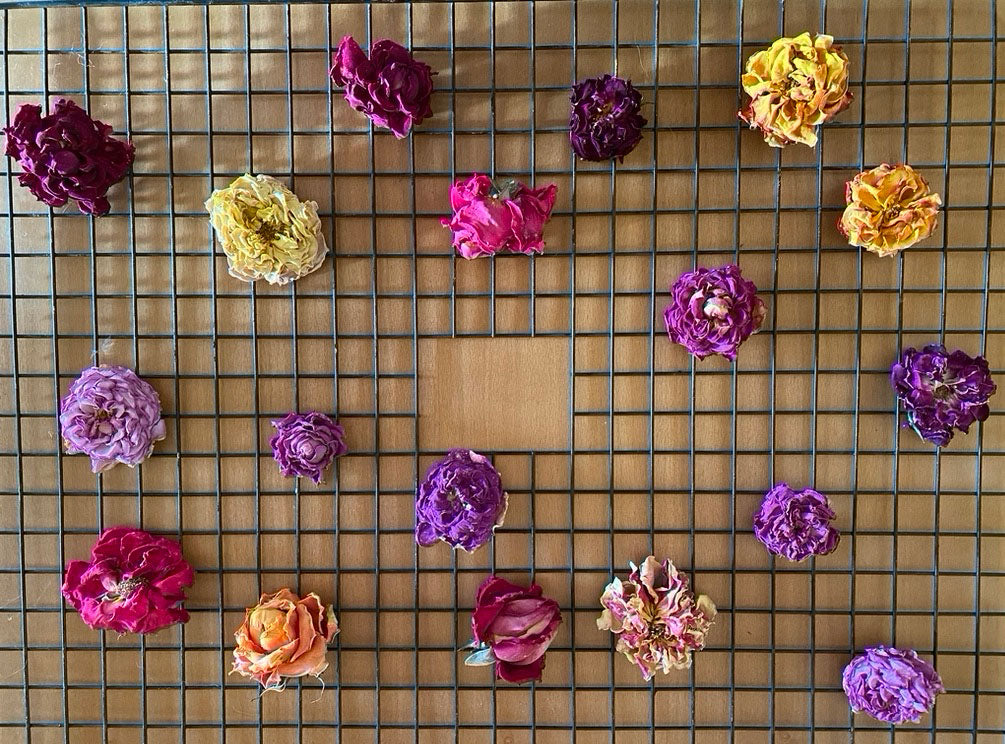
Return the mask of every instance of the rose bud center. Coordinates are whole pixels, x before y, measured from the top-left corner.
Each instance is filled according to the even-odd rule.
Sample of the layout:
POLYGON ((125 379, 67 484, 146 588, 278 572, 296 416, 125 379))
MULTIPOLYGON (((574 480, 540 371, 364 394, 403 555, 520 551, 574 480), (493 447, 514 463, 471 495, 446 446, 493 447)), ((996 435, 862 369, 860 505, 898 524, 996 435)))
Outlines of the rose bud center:
POLYGON ((729 298, 721 295, 717 295, 707 299, 703 306, 703 314, 707 317, 723 320, 727 316, 731 308, 731 302, 729 298))
POLYGON ((285 628, 286 620, 286 613, 274 608, 256 608, 251 614, 249 621, 249 628, 252 636, 264 651, 271 652, 289 641, 285 628))
POLYGON ((117 601, 127 599, 142 586, 146 584, 146 580, 140 577, 129 577, 121 580, 111 589, 106 592, 103 599, 107 601, 117 601))

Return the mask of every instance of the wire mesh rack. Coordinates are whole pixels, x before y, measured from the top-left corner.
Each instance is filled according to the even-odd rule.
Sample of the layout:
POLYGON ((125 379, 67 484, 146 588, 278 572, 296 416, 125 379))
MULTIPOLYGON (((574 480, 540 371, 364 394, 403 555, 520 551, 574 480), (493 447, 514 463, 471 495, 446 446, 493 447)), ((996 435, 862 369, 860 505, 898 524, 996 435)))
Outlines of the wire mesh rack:
POLYGON ((940 451, 901 431, 885 371, 899 347, 938 339, 988 357, 996 375, 1004 372, 1005 257, 998 176, 998 4, 979 0, 664 3, 543 1, 532 3, 59 7, 52 3, 3 3, 3 102, 8 119, 18 103, 69 96, 137 144, 133 174, 112 192, 112 214, 98 219, 42 207, 18 186, 9 160, 0 183, 5 245, 0 366, 0 728, 4 742, 572 742, 1002 742, 1005 717, 1005 417, 998 415, 940 451), (90 632, 59 598, 62 566, 85 554, 98 529, 121 522, 178 536, 199 575, 188 600, 191 622, 144 638, 90 632), (285 289, 245 285, 228 276, 201 205, 211 190, 246 171, 273 174, 319 204, 333 256, 321 270, 285 289), (854 105, 822 130, 819 147, 773 150, 736 122, 738 73, 750 52, 803 29, 833 34, 852 60, 854 105), (594 625, 603 584, 651 552, 672 557, 721 613, 693 668, 645 683, 594 625), (130 364, 161 393, 169 435, 143 467, 91 476, 84 457, 61 454, 55 409, 69 381, 94 360, 130 364), (341 625, 325 676, 268 696, 228 673, 232 635, 248 602, 286 584, 333 600, 341 625), (518 689, 459 663, 475 587, 490 570, 520 581, 532 578, 561 603, 565 620, 540 683, 518 689), (512 497, 509 516, 491 547, 469 556, 414 547, 412 501, 416 477, 450 443, 491 451, 512 497), (457 261, 440 222, 450 182, 475 170, 559 185, 544 256, 457 261), (768 301, 768 321, 733 363, 695 362, 665 339, 659 316, 668 283, 684 269, 736 260, 768 301), (325 76, 331 50, 342 35, 401 40, 437 71, 434 116, 401 142, 349 109, 325 76), (897 259, 881 260, 846 246, 834 228, 847 179, 864 167, 900 159, 921 170, 946 202, 937 234, 897 259), (914 647, 934 661, 949 689, 924 723, 895 730, 848 711, 839 672, 854 651, 877 641, 914 647), (574 163, 565 134, 570 83, 615 69, 643 91, 649 123, 641 146, 619 166, 574 163), (812 485, 831 496, 844 537, 837 553, 804 565, 771 561, 750 534, 750 517, 761 494, 776 480, 812 485), (293 409, 337 412, 351 448, 320 487, 282 480, 268 452, 269 419, 293 409))

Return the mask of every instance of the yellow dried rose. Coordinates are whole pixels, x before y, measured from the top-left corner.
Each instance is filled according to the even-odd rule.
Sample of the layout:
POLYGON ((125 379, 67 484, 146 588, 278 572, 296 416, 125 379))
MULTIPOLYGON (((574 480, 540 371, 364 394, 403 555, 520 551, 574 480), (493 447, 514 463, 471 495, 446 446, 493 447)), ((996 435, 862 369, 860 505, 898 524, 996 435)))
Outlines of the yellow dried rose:
POLYGON ((882 257, 891 256, 929 236, 936 226, 938 210, 942 203, 939 195, 931 192, 925 179, 908 164, 890 165, 884 163, 870 170, 858 174, 846 184, 846 208, 838 224, 839 229, 851 245, 862 247, 882 257))
POLYGON ((215 231, 228 260, 229 272, 235 278, 249 282, 264 279, 271 284, 284 285, 316 270, 323 263, 327 250, 315 202, 301 200, 283 184, 270 176, 245 174, 232 182, 228 187, 215 190, 205 204, 215 231))
POLYGON ((780 148, 797 141, 812 147, 817 143, 816 127, 832 118, 849 105, 853 95, 848 91, 849 60, 839 47, 833 46, 833 37, 821 34, 812 37, 806 32, 794 37, 780 37, 768 49, 757 52, 747 60, 746 71, 741 80, 744 89, 752 99, 737 115, 753 129, 759 129, 769 145, 780 148))

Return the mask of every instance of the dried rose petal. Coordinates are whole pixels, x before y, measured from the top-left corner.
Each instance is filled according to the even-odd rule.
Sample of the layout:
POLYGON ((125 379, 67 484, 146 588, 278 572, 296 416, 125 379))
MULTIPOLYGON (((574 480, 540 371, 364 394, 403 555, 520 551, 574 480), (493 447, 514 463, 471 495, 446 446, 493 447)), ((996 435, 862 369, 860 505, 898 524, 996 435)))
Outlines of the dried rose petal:
POLYGON ((812 489, 807 489, 797 492, 783 482, 775 485, 764 497, 754 518, 753 525, 755 535, 772 554, 783 556, 793 561, 801 561, 812 555, 826 555, 836 550, 841 534, 830 522, 836 517, 829 504, 827 497, 812 489))
POLYGON ((647 122, 641 114, 642 96, 628 80, 606 74, 598 77, 584 79, 573 86, 571 97, 570 128, 570 143, 577 156, 589 161, 600 161, 614 159, 623 160, 641 141, 643 128, 647 122))
POLYGON ((344 429, 325 414, 312 411, 305 414, 291 412, 281 419, 275 419, 270 422, 276 430, 269 443, 282 474, 287 477, 303 476, 310 477, 316 485, 323 479, 325 471, 334 459, 348 451, 344 439, 344 429))
POLYGON ((890 723, 916 722, 934 706, 936 696, 944 690, 940 677, 932 665, 918 656, 913 649, 901 650, 884 644, 865 648, 863 653, 855 657, 845 668, 842 675, 842 684, 853 712, 864 712, 878 720, 890 723))

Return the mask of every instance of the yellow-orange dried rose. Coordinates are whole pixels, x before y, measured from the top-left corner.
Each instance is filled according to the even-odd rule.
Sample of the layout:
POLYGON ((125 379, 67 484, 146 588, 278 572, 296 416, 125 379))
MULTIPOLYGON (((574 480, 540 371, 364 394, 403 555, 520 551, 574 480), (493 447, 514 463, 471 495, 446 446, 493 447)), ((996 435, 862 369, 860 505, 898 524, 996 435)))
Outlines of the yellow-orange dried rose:
POLYGON ((862 247, 882 257, 891 256, 929 236, 936 226, 938 210, 942 203, 939 195, 931 192, 925 179, 908 164, 890 165, 884 163, 868 171, 860 173, 846 184, 846 208, 838 224, 839 229, 851 245, 862 247))
POLYGON ((747 60, 746 71, 741 80, 744 89, 751 97, 750 102, 737 115, 752 128, 760 130, 768 144, 774 147, 783 147, 794 142, 815 146, 817 139, 816 127, 832 118, 850 104, 853 95, 848 91, 849 60, 839 47, 833 46, 833 37, 822 34, 813 36, 806 32, 794 37, 780 37, 768 49, 755 53, 747 60))

